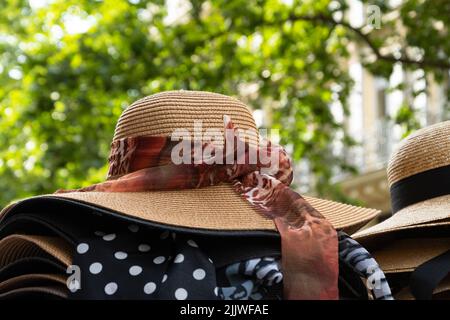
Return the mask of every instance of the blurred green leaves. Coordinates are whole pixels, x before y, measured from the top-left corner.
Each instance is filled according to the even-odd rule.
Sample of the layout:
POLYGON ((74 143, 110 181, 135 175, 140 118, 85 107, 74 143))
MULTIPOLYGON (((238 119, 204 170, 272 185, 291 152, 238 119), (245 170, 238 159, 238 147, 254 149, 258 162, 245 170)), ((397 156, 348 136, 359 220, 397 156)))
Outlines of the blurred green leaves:
MULTIPOLYGON (((346 1, 314 0, 257 0, 171 1, 155 0, 149 1, 103 0, 47 0, 48 5, 31 7, 26 0, 4 0, 0 9, 0 207, 13 199, 36 194, 51 192, 59 188, 76 188, 102 180, 106 172, 106 163, 116 120, 126 106, 141 97, 165 90, 180 89, 207 90, 238 96, 255 109, 270 107, 271 115, 265 125, 281 129, 281 142, 290 146, 295 160, 307 158, 316 177, 315 191, 338 198, 339 194, 331 186, 330 181, 336 169, 354 172, 345 160, 331 152, 330 143, 338 141, 348 146, 354 143, 346 134, 344 124, 336 119, 329 106, 333 102, 348 115, 347 100, 352 84, 345 62, 350 41, 361 41, 361 37, 331 14, 347 9, 346 1)), ((428 62, 448 61, 449 53, 448 28, 450 15, 446 1, 441 0, 441 9, 437 10, 430 1, 404 1, 400 14, 408 32, 403 41, 421 49, 428 62), (436 33, 436 19, 443 21, 444 29, 436 33), (421 19, 409 19, 413 10, 421 19)), ((374 62, 366 64, 372 72, 388 77, 396 61, 378 56, 374 62)), ((377 48, 381 48, 388 36, 398 37, 395 27, 388 25, 380 32, 375 30, 367 35, 377 48)), ((405 106, 396 120, 409 128, 413 123, 414 113, 405 106)), ((449 72, 443 68, 404 62, 412 68, 422 67, 444 78, 449 72)), ((393 9, 383 4, 384 13, 393 9)))

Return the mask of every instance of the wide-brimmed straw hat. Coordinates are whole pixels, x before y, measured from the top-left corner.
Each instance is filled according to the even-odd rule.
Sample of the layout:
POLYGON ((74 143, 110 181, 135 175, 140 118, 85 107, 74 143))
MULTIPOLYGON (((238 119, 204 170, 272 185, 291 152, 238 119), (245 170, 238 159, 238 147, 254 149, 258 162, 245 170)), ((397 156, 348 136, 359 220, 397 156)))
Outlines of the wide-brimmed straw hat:
POLYGON ((407 238, 390 240, 389 245, 385 245, 370 251, 384 272, 388 274, 393 273, 397 273, 412 272, 419 266, 433 258, 438 256, 450 250, 450 238, 440 237, 425 237, 421 238, 407 238))
MULTIPOLYGON (((187 189, 171 191, 131 192, 72 192, 39 196, 46 198, 74 201, 82 205, 90 205, 131 219, 150 222, 168 227, 223 231, 263 230, 276 231, 273 221, 262 216, 249 203, 236 193, 231 184, 224 184, 198 189, 187 189)), ((211 129, 224 131, 223 124, 223 115, 228 115, 239 129, 257 131, 253 116, 245 104, 231 97, 213 93, 181 90, 160 93, 136 101, 125 110, 119 119, 115 131, 113 141, 127 137, 146 136, 171 136, 174 130, 182 128, 194 133, 194 121, 201 121, 203 130, 211 129)), ((337 228, 355 228, 360 227, 377 215, 380 211, 373 209, 368 209, 306 196, 307 201, 326 217, 337 228)), ((11 209, 4 209, 3 213, 11 209)))
POLYGON ((446 121, 416 131, 401 142, 389 161, 387 172, 390 191, 393 215, 386 220, 369 228, 356 233, 353 237, 362 242, 380 239, 388 234, 394 233, 399 231, 450 225, 450 121, 446 121))

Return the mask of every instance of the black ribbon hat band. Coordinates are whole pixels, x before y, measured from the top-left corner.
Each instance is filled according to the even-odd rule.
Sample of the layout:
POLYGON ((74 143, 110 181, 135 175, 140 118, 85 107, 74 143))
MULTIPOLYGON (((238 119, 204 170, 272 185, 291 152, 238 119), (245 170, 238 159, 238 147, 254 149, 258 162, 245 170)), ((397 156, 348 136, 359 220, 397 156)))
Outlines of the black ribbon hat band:
POLYGON ((450 165, 447 165, 422 172, 403 179, 396 182, 391 186, 390 190, 393 214, 394 213, 410 205, 433 198, 445 195, 450 194, 450 165))

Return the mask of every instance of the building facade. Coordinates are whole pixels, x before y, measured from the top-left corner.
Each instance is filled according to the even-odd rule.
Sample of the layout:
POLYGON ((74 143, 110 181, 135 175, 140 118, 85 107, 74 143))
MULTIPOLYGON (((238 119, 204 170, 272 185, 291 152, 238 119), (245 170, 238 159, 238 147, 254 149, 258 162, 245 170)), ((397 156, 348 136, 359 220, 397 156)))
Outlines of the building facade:
MULTIPOLYGON (((421 70, 413 72, 405 70, 401 64, 395 65, 390 79, 386 80, 375 76, 363 67, 360 60, 360 48, 356 45, 352 45, 349 62, 349 71, 355 83, 350 99, 350 116, 345 121, 349 133, 358 142, 358 146, 344 152, 359 171, 359 175, 355 177, 343 176, 338 179, 343 191, 351 197, 362 200, 366 206, 381 209, 386 215, 390 215, 390 202, 386 172, 387 163, 392 152, 402 138, 403 132, 401 126, 395 123, 394 118, 401 105, 411 106, 415 111, 417 119, 421 127, 448 120, 448 112, 449 104, 446 93, 449 87, 448 79, 438 84, 431 76, 427 75, 421 70)), ((362 6, 351 7, 353 16, 364 15, 364 11, 362 6)))

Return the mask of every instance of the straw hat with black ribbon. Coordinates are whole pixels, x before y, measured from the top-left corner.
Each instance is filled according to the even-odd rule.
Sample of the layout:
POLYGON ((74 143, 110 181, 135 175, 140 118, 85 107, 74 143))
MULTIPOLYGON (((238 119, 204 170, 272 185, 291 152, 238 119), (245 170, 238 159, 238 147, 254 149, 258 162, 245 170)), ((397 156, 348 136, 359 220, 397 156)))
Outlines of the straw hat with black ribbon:
POLYGON ((450 121, 446 121, 416 131, 401 142, 399 146, 390 159, 387 170, 388 180, 390 191, 393 215, 388 219, 374 226, 356 233, 352 236, 359 241, 364 241, 400 230, 422 228, 450 224, 450 121))
MULTIPOLYGON (((138 192, 72 192, 46 195, 24 200, 21 203, 35 199, 52 199, 52 201, 75 202, 80 205, 93 206, 107 212, 130 219, 170 228, 218 232, 253 231, 276 231, 273 221, 261 215, 251 205, 235 192, 231 184, 223 184, 197 189, 138 192)), ((234 98, 214 93, 181 90, 160 93, 136 101, 125 110, 118 121, 112 142, 129 137, 156 136, 169 136, 177 129, 184 128, 193 134, 195 121, 201 120, 203 130, 214 129, 223 131, 223 116, 228 115, 237 127, 246 130, 257 130, 253 117, 247 106, 234 98)), ((304 197, 308 202, 320 212, 338 229, 354 229, 362 226, 378 214, 379 210, 363 208, 312 197, 304 197)), ((19 204, 13 204, 2 211, 1 216, 19 204)))
POLYGON ((450 268, 450 210, 450 121, 446 121, 416 131, 401 142, 389 161, 387 172, 392 204, 392 216, 383 222, 353 234, 354 238, 369 249, 385 273, 394 276, 402 274, 408 274, 407 286, 395 297, 408 299, 413 297, 426 299, 449 290, 450 278, 446 278, 450 268))

